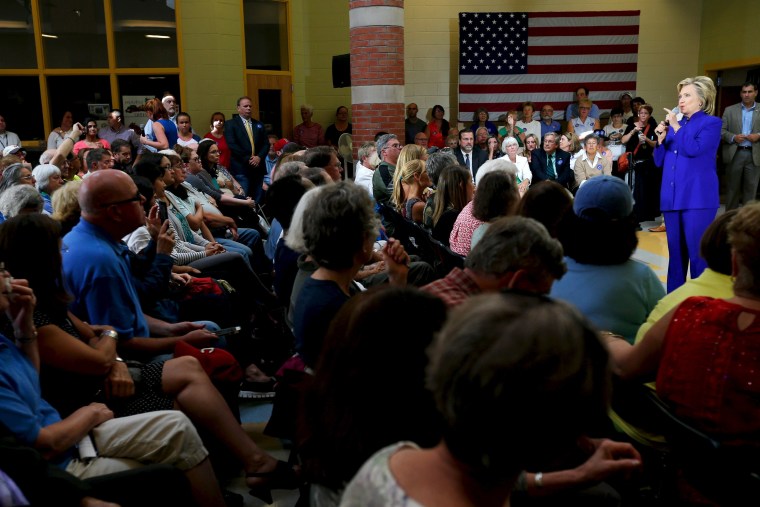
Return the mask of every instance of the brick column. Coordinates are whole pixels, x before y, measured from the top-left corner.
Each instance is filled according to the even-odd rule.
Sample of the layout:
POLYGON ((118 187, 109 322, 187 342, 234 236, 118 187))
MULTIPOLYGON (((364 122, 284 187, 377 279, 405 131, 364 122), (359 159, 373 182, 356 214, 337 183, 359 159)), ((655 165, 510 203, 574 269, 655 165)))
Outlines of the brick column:
POLYGON ((349 0, 350 30, 350 57, 351 69, 353 144, 355 152, 364 142, 373 141, 376 132, 385 131, 397 135, 403 144, 404 136, 405 100, 404 85, 404 21, 403 0, 349 0))

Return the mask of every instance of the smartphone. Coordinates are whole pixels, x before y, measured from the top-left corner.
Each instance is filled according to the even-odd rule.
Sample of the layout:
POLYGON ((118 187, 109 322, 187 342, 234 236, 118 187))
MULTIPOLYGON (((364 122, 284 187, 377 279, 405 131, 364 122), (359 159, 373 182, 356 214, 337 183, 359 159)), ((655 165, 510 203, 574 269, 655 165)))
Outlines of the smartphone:
POLYGON ((240 332, 242 327, 238 326, 234 326, 234 327, 225 328, 215 332, 213 333, 217 336, 222 336, 236 334, 240 332))
POLYGON ((158 214, 160 221, 161 219, 162 225, 167 219, 168 221, 168 211, 166 203, 165 204, 162 200, 157 202, 158 206, 158 214))

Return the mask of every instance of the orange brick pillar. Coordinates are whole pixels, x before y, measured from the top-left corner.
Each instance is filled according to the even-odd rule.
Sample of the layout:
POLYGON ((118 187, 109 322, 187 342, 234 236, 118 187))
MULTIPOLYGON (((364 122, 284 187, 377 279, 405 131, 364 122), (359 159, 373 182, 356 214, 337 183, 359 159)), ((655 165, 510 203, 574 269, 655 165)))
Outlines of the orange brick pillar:
POLYGON ((403 0, 349 0, 350 30, 350 56, 351 72, 353 141, 354 155, 363 142, 372 141, 379 130, 396 134, 403 144, 404 138, 405 101, 404 82, 404 19, 403 0))

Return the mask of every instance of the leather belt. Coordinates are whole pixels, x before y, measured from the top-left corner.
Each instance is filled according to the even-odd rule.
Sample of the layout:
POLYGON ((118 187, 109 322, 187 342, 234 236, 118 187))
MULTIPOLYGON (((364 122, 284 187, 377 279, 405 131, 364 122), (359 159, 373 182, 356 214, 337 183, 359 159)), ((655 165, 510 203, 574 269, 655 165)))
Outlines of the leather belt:
POLYGON ((737 149, 740 150, 752 150, 752 146, 737 146, 737 149))

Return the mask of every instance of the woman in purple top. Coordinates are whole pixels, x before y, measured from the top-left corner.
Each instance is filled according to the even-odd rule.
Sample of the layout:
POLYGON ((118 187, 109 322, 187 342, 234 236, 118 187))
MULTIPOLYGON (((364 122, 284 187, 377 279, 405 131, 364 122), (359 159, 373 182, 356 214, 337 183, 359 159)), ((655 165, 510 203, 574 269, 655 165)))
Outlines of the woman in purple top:
POLYGON ((678 85, 678 110, 671 111, 655 130, 658 137, 658 145, 655 150, 655 165, 663 167, 663 177, 661 191, 661 207, 665 220, 669 252, 667 288, 669 293, 685 282, 688 267, 692 278, 699 276, 706 267, 706 263, 699 255, 700 240, 704 232, 715 217, 719 204, 719 184, 716 169, 716 155, 720 140, 721 120, 714 116, 716 90, 712 80, 704 75, 682 80, 678 85), (676 116, 680 110, 684 117, 679 122, 676 116))

